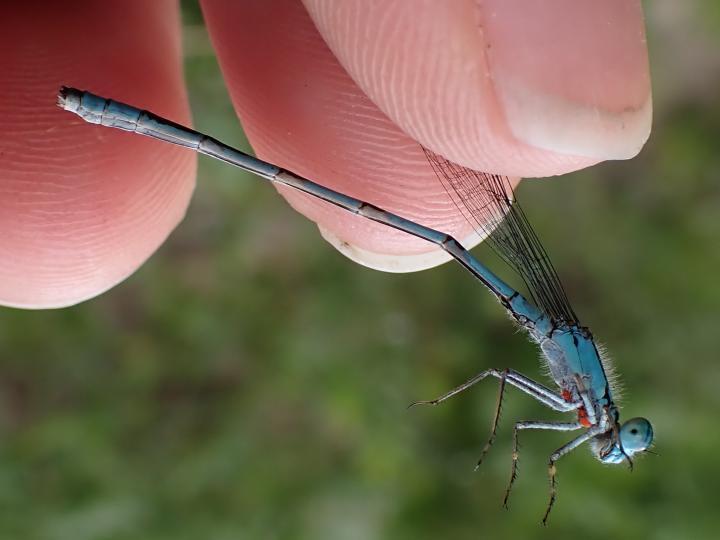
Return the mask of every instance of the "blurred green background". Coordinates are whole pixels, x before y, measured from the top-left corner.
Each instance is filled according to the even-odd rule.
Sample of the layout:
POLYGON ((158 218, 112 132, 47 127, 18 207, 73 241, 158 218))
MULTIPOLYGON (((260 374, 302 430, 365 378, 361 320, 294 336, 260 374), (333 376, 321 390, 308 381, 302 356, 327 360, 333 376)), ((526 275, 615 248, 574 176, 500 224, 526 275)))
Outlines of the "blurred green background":
MULTIPOLYGON (((497 387, 490 381, 438 408, 405 410, 409 401, 436 396, 484 368, 509 366, 536 377, 540 371, 537 351, 511 324, 488 293, 455 264, 407 276, 380 273, 352 264, 324 242, 312 224, 293 212, 273 190, 225 166, 201 159, 197 190, 187 218, 160 251, 131 278, 102 297, 67 310, 39 312, 0 309, 0 539, 303 539, 648 538, 657 539, 716 538, 720 529, 720 424, 720 214, 720 9, 714 0, 692 3, 666 0, 646 3, 655 102, 655 130, 641 156, 629 162, 608 163, 557 180, 524 182, 519 195, 563 278, 578 313, 609 348, 626 387, 624 416, 645 415, 654 421, 658 454, 641 459, 631 475, 625 467, 604 467, 581 449, 559 463, 559 499, 547 530, 538 525, 547 500, 546 459, 567 437, 531 432, 522 437, 521 469, 508 513, 500 505, 509 471, 512 420, 555 416, 525 397, 509 395, 496 445, 479 472, 472 471, 487 434, 497 387)), ((225 90, 197 6, 183 1, 187 75, 196 126, 232 143, 245 140, 225 90)))

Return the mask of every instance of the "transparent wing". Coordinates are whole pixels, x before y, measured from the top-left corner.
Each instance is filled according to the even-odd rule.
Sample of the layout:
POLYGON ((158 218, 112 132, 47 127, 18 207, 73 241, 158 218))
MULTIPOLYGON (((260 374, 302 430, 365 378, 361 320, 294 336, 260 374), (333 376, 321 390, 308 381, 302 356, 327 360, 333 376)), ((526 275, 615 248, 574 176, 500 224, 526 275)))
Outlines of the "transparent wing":
POLYGON ((487 237, 487 241, 491 247, 523 280, 533 301, 555 320, 577 324, 577 317, 570 304, 561 282, 547 254, 517 200, 513 201, 512 190, 507 177, 475 171, 453 163, 425 148, 427 158, 448 194, 468 222, 480 233, 487 237))

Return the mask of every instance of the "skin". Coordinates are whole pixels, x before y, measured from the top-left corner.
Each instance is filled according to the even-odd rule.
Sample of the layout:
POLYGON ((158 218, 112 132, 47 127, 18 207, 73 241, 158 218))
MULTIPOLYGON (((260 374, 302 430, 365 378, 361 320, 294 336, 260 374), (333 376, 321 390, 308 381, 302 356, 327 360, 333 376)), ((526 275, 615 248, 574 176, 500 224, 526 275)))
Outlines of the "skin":
MULTIPOLYGON (((317 181, 474 243, 478 242, 428 166, 418 143, 468 167, 518 178, 564 174, 607 159, 627 159, 638 153, 648 136, 651 119, 650 80, 640 1, 515 0, 453 1, 406 0, 372 3, 362 0, 267 0, 261 1, 204 0, 201 7, 235 108, 257 155, 317 181)), ((196 158, 193 153, 139 137, 89 127, 53 106, 59 85, 72 85, 137 105, 190 125, 189 108, 182 80, 179 9, 173 0, 89 0, 66 4, 46 1, 41 17, 34 3, 17 3, 0 17, 1 72, 0 117, 0 304, 29 308, 70 306, 107 290, 135 271, 161 244, 184 215, 194 187, 196 158)), ((324 237, 358 262, 389 271, 410 271, 433 266, 446 260, 427 244, 347 214, 302 195, 282 191, 291 206, 318 224, 324 237)))

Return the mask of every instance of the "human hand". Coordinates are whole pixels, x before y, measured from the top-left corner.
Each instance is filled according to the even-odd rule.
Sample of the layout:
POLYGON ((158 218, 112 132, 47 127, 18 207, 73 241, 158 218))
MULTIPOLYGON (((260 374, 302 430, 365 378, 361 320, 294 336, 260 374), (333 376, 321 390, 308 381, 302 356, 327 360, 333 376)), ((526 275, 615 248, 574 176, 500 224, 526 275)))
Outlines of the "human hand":
MULTIPOLYGON (((228 0, 204 0, 203 9, 233 102, 257 155, 334 188, 462 238, 471 232, 427 164, 418 142, 465 166, 515 177, 561 174, 604 160, 633 157, 648 137, 651 117, 650 85, 640 1, 581 2, 565 0, 552 3, 502 0, 444 2, 305 0, 273 0, 240 3, 228 0)), ((13 7, 0 22, 4 81, 0 117, 4 134, 0 147, 0 229, 0 304, 27 307, 55 307, 73 304, 99 294, 128 276, 158 247, 183 216, 194 185, 195 155, 187 150, 109 130, 94 129, 54 107, 54 95, 61 84, 77 86, 148 109, 179 122, 189 123, 189 111, 180 68, 180 29, 177 5, 172 0, 140 1, 74 2, 71 12, 62 4, 13 7)), ((282 193, 295 208, 317 222, 327 239, 363 264, 396 271, 417 269, 439 263, 442 257, 429 245, 378 224, 365 221, 295 192, 282 193)))

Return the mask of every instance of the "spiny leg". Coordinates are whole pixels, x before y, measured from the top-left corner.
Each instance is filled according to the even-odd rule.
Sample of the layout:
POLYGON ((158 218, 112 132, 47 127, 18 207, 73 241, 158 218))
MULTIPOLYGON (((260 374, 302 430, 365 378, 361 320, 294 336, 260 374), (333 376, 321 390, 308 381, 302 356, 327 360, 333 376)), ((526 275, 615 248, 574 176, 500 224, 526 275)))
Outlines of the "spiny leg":
POLYGON ((506 387, 507 371, 506 369, 500 377, 499 387, 496 407, 490 433, 488 440, 482 450, 475 467, 475 471, 479 468, 485 456, 495 441, 497 429, 499 423, 501 412, 504 393, 506 387))
POLYGON ((437 405, 458 394, 466 390, 487 377, 489 375, 495 375, 497 370, 489 369, 481 372, 476 375, 462 384, 439 397, 431 400, 422 400, 411 403, 408 408, 418 405, 437 405))
POLYGON ((567 423, 551 422, 527 421, 515 422, 513 433, 513 439, 512 462, 510 479, 506 490, 503 502, 503 505, 507 510, 509 497, 514 483, 517 477, 517 468, 519 455, 518 438, 518 431, 525 429, 539 429, 561 431, 571 431, 584 427, 578 422, 567 423))
MULTIPOLYGON (((485 455, 494 442, 501 412, 503 395, 507 383, 517 388, 553 410, 560 412, 568 412, 583 407, 583 401, 573 402, 568 402, 561 396, 544 386, 512 369, 499 370, 495 369, 489 369, 481 372, 462 384, 439 397, 432 400, 424 400, 411 403, 409 407, 417 405, 437 405, 462 392, 489 376, 493 376, 500 379, 497 405, 489 439, 482 451, 480 458, 477 463, 476 470, 480 466, 485 455)), ((582 427, 578 424, 556 423, 528 422, 528 429, 552 429, 565 431, 582 427)), ((509 488, 505 499, 507 503, 509 488)), ((514 470, 516 461, 514 457, 514 470)))
POLYGON ((518 431, 524 428, 524 422, 516 422, 513 432, 513 437, 511 473, 510 476, 503 500, 503 506, 507 511, 508 507, 508 502, 511 491, 517 476, 517 469, 519 456, 518 437, 518 431))
POLYGON ((603 433, 603 429, 599 426, 590 429, 583 434, 574 439, 558 449, 550 457, 548 467, 548 473, 550 484, 550 497, 547 509, 542 520, 542 525, 547 525, 547 520, 557 497, 556 478, 557 470, 555 464, 560 458, 576 448, 580 445, 599 434, 603 433))
POLYGON ((499 379, 504 377, 507 383, 517 388, 546 406, 558 412, 568 412, 577 409, 584 404, 580 401, 576 403, 567 402, 559 395, 548 388, 538 383, 514 370, 510 369, 500 370, 492 368, 479 373, 464 383, 439 397, 431 400, 423 400, 414 402, 409 405, 409 408, 418 405, 437 405, 458 394, 468 389, 488 376, 492 376, 499 379))
POLYGON ((511 370, 507 370, 507 383, 515 387, 547 407, 558 412, 568 412, 576 410, 584 405, 581 401, 573 402, 565 401, 562 397, 551 390, 511 370))

